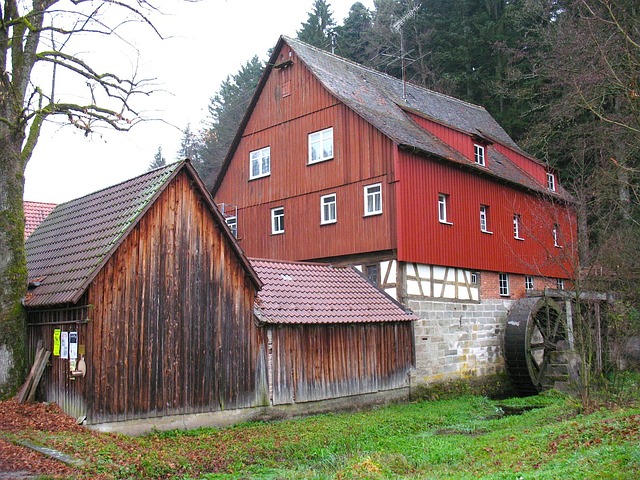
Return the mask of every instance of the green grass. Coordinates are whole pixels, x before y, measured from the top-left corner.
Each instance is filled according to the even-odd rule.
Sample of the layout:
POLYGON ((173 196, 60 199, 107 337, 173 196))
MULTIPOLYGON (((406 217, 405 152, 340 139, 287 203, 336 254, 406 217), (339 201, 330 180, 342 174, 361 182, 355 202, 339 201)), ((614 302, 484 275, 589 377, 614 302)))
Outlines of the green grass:
POLYGON ((492 401, 482 396, 465 395, 461 397, 391 406, 362 412, 318 415, 302 419, 267 423, 248 423, 225 429, 158 432, 138 438, 91 432, 85 434, 24 432, 23 436, 87 461, 87 466, 77 474, 89 478, 100 475, 104 478, 257 479, 424 479, 527 479, 640 478, 640 405, 601 409, 584 415, 574 400, 556 393, 533 397, 492 401), (505 415, 510 407, 527 407, 521 415, 505 415))

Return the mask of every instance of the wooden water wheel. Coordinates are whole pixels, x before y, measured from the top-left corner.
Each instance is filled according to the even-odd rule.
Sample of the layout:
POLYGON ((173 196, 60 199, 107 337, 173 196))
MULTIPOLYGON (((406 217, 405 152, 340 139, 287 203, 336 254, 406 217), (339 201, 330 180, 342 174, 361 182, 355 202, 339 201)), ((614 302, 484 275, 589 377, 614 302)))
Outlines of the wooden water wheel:
POLYGON ((529 297, 517 301, 510 310, 507 319, 504 342, 505 357, 508 373, 513 384, 519 393, 526 395, 535 394, 546 388, 552 387, 556 381, 566 381, 568 374, 567 365, 563 354, 568 348, 566 324, 562 309, 558 303, 547 297, 529 297))

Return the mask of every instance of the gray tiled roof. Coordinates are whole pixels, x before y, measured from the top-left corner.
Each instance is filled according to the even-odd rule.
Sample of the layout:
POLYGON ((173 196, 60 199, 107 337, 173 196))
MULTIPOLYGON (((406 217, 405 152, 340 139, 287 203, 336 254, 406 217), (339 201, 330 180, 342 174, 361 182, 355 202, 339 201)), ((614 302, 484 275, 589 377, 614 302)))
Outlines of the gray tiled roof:
POLYGON ((261 285, 260 281, 225 224, 224 220, 191 164, 185 160, 146 173, 140 176, 102 190, 57 206, 26 241, 27 263, 29 281, 38 286, 28 292, 25 302, 28 307, 37 307, 76 302, 81 296, 100 269, 133 227, 171 181, 183 169, 190 173, 194 185, 198 186, 206 204, 219 225, 226 230, 229 243, 258 289, 261 285))
POLYGON ((283 41, 289 44, 304 64, 318 79, 328 91, 399 145, 417 149, 477 170, 481 174, 489 174, 534 190, 549 193, 545 187, 490 145, 488 152, 489 157, 498 161, 488 162, 486 167, 477 166, 462 154, 414 122, 406 112, 412 112, 471 135, 481 136, 492 142, 498 142, 536 161, 520 149, 493 117, 484 108, 410 83, 406 83, 406 98, 403 98, 403 82, 396 78, 355 63, 292 38, 282 37, 283 41))
POLYGON ((255 310, 259 320, 265 323, 284 324, 323 324, 413 321, 418 319, 414 314, 406 312, 400 304, 371 284, 352 267, 335 267, 325 264, 250 259, 251 264, 263 283, 263 289, 258 293, 255 310))

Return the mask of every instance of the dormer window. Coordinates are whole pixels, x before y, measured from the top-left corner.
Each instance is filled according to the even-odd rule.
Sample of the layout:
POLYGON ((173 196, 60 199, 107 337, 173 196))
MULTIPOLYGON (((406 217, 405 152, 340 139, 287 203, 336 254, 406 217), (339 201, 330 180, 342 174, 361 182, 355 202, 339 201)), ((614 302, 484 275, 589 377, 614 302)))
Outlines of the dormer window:
POLYGON ((485 157, 485 147, 481 145, 478 144, 474 144, 474 159, 476 164, 482 166, 486 166, 485 157))
POLYGON ((552 191, 556 191, 556 183, 555 174, 551 173, 552 172, 547 172, 546 177, 547 175, 547 184, 548 190, 552 191))

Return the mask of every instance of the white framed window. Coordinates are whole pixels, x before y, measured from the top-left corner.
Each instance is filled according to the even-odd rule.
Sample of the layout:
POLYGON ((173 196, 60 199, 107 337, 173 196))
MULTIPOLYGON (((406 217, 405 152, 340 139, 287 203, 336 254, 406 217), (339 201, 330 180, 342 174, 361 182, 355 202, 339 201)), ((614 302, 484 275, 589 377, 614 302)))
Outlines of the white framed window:
POLYGON ((376 184, 370 185, 364 187, 364 216, 382 214, 382 191, 381 182, 376 184))
POLYGON ((260 178, 266 176, 270 175, 270 146, 261 149, 250 152, 250 179, 260 178))
POLYGON ((485 147, 481 145, 477 144, 474 144, 474 155, 475 163, 481 166, 485 166, 486 165, 485 160, 485 147))
POLYGON ((447 224, 452 224, 448 220, 448 212, 447 212, 449 200, 449 195, 445 194, 438 194, 438 208, 439 222, 447 224))
POLYGON ((556 280, 556 288, 559 290, 564 290, 565 286, 564 279, 558 278, 556 280))
POLYGON ((552 235, 554 243, 554 247, 556 247, 561 248, 560 237, 559 226, 555 223, 552 229, 552 235))
POLYGON ((284 207, 278 207, 271 210, 271 216, 272 234, 283 234, 285 230, 284 221, 284 207))
POLYGON ((547 182, 547 188, 551 191, 556 191, 556 183, 555 174, 550 172, 546 172, 547 182))
POLYGON ((509 278, 508 274, 504 273, 499 273, 499 292, 500 296, 509 296, 510 294, 509 283, 509 278))
POLYGON ((489 217, 489 206, 484 205, 480 205, 480 228, 483 233, 493 233, 488 229, 489 217))
POLYGON ((478 273, 476 272, 471 272, 470 277, 470 283, 473 285, 477 285, 478 283, 478 273))
POLYGON ((529 291, 534 289, 534 279, 532 275, 525 275, 524 280, 525 286, 525 290, 529 291))
POLYGON ((227 225, 228 225, 233 235, 233 236, 237 238, 237 217, 235 216, 228 216, 224 218, 227 225))
POLYGON ((333 127, 321 131, 309 134, 308 141, 309 156, 308 163, 311 164, 333 159, 333 127))
POLYGON ((337 219, 336 198, 336 194, 329 194, 321 197, 321 224, 336 223, 337 219))
POLYGON ((519 214, 514 214, 513 217, 513 224, 514 238, 518 240, 524 240, 521 236, 521 215, 519 214))

